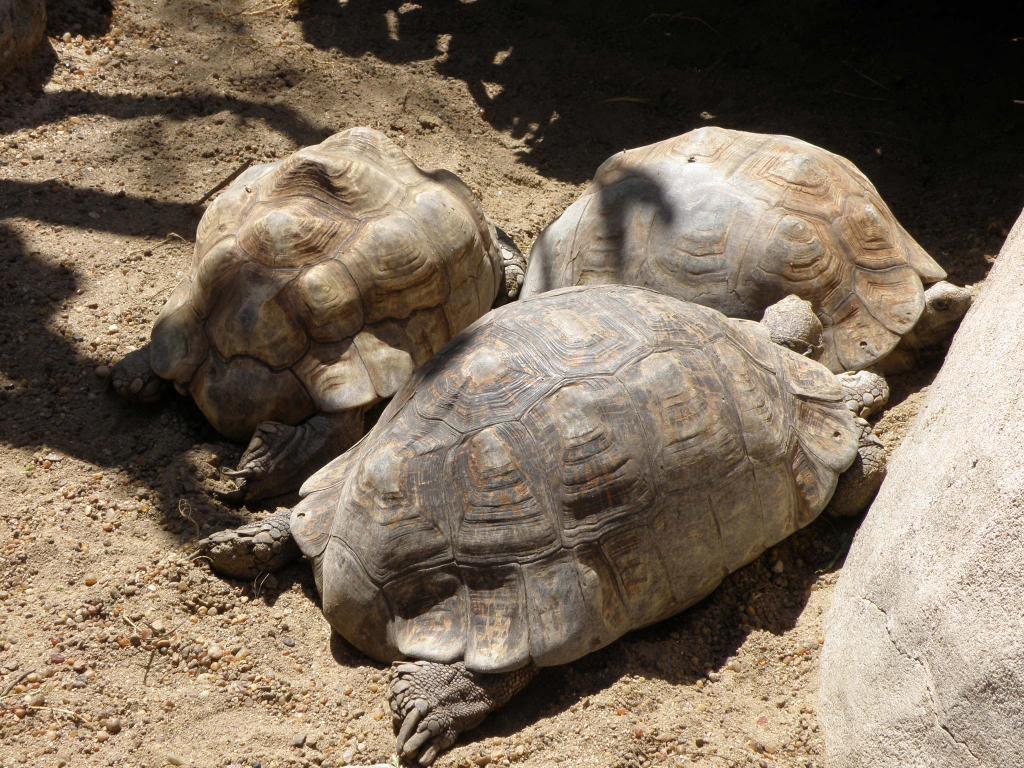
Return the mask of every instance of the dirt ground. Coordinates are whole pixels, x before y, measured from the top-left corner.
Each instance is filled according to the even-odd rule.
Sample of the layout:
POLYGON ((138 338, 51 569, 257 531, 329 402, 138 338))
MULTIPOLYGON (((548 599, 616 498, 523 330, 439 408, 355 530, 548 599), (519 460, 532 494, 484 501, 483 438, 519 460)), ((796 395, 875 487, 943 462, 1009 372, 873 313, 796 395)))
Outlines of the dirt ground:
MULTIPOLYGON (((479 194, 488 213, 526 249, 542 227, 568 205, 606 155, 707 124, 797 135, 850 157, 873 179, 901 221, 961 283, 981 280, 1024 199, 1024 51, 1021 4, 959 18, 933 4, 594 2, 301 0, 53 0, 45 49, 0 89, 0 611, 0 766, 333 766, 390 761, 393 738, 383 698, 385 671, 331 637, 304 566, 249 584, 220 580, 189 558, 194 538, 260 513, 216 505, 196 490, 196 473, 237 456, 183 399, 149 411, 120 404, 105 389, 110 363, 148 339, 148 328, 187 262, 205 194, 246 162, 275 159, 350 125, 368 125, 389 133, 420 165, 453 169, 479 194)), ((857 522, 821 520, 732 577, 703 605, 571 665, 546 671, 520 696, 438 761, 440 766, 823 766, 822 743, 814 712, 822 617, 857 522)), ((934 367, 895 382, 894 405, 881 421, 883 440, 894 448, 919 405, 934 367)))

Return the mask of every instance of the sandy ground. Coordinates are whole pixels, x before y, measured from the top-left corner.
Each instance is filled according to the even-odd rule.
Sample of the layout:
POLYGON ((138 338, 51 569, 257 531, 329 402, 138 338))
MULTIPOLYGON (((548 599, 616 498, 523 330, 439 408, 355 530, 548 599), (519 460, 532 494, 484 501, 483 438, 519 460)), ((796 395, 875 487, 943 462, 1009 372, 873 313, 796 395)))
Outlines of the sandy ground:
MULTIPOLYGON (((1024 134, 1012 87, 990 73, 1022 63, 998 19, 976 30, 956 19, 938 18, 925 35, 919 11, 875 7, 852 19, 835 3, 810 16, 803 7, 754 2, 737 9, 650 3, 435 2, 283 1, 57 0, 50 4, 49 43, 0 93, 0 530, 0 766, 334 766, 390 760, 393 738, 383 699, 385 671, 330 636, 304 566, 249 584, 220 580, 189 558, 194 538, 260 513, 222 507, 197 492, 198 475, 238 456, 183 399, 155 409, 132 409, 105 390, 109 364, 146 340, 151 323, 187 261, 205 194, 246 162, 274 159, 350 125, 369 125, 392 135, 422 166, 450 168, 471 184, 491 216, 525 249, 544 225, 570 203, 605 155, 707 124, 795 134, 847 155, 872 177, 906 225, 961 283, 979 280, 1020 207, 1024 134), (955 66, 928 52, 957 49, 955 66)), ((857 521, 821 520, 732 577, 699 607, 571 665, 546 671, 518 698, 439 761, 440 766, 822 766, 822 745, 814 710, 822 615, 857 521)), ((895 402, 879 430, 893 448, 915 412, 934 369, 894 382, 895 402)))

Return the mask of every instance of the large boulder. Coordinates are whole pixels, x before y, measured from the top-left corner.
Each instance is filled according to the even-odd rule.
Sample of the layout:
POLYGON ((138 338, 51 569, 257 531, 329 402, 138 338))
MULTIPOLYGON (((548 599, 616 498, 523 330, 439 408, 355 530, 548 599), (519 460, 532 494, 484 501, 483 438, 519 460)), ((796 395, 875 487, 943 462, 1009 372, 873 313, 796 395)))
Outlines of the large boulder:
POLYGON ((23 62, 44 37, 46 26, 45 0, 0 0, 0 76, 15 66, 23 62))
POLYGON ((1024 214, 1011 233, 976 302, 963 323, 914 425, 890 461, 887 479, 853 542, 826 620, 819 712, 830 768, 962 768, 1024 765, 1024 214))

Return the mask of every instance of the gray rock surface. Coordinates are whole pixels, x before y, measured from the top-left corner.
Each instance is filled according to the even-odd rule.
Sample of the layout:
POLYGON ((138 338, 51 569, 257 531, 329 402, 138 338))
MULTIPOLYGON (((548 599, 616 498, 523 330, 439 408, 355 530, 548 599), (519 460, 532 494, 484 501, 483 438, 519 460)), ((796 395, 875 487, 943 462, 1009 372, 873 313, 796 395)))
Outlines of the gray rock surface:
POLYGON ((854 541, 826 619, 819 710, 830 768, 957 768, 1024 765, 1024 215, 1012 231, 976 302, 960 329, 914 425, 891 460, 886 481, 854 541))
POLYGON ((0 76, 23 61, 40 42, 45 34, 46 22, 45 0, 0 0, 0 76))

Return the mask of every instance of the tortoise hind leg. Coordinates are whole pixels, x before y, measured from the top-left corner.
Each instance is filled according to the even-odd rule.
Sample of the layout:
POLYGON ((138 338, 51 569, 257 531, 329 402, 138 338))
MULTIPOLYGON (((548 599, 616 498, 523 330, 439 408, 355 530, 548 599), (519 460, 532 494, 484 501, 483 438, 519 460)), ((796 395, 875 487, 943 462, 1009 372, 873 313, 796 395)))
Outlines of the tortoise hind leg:
POLYGON ((117 394, 129 401, 139 403, 153 403, 159 401, 166 390, 168 382, 161 378, 153 371, 150 361, 150 348, 148 344, 130 353, 114 365, 111 375, 111 385, 117 394))
POLYGON ((220 531, 198 542, 198 552, 208 560, 213 570, 223 575, 244 579, 253 578, 260 573, 278 570, 299 557, 299 549, 290 532, 290 509, 280 509, 260 522, 229 530, 220 531))
POLYGON ((296 426, 273 422, 264 422, 258 426, 235 470, 225 472, 238 488, 234 496, 251 500, 271 497, 297 490, 308 476, 347 449, 364 435, 364 416, 361 410, 334 414, 319 414, 296 426))
POLYGON ((399 664, 394 668, 395 676, 388 696, 397 735, 397 751, 403 761, 428 767, 441 752, 451 747, 460 733, 476 726, 492 711, 502 706, 516 693, 526 686, 536 674, 536 667, 530 666, 504 674, 476 674, 468 670, 463 663, 445 664, 420 661, 399 664))
POLYGON ((503 279, 493 306, 499 306, 513 301, 517 299, 523 284, 528 263, 526 258, 509 235, 499 228, 495 227, 498 245, 503 265, 503 279))

